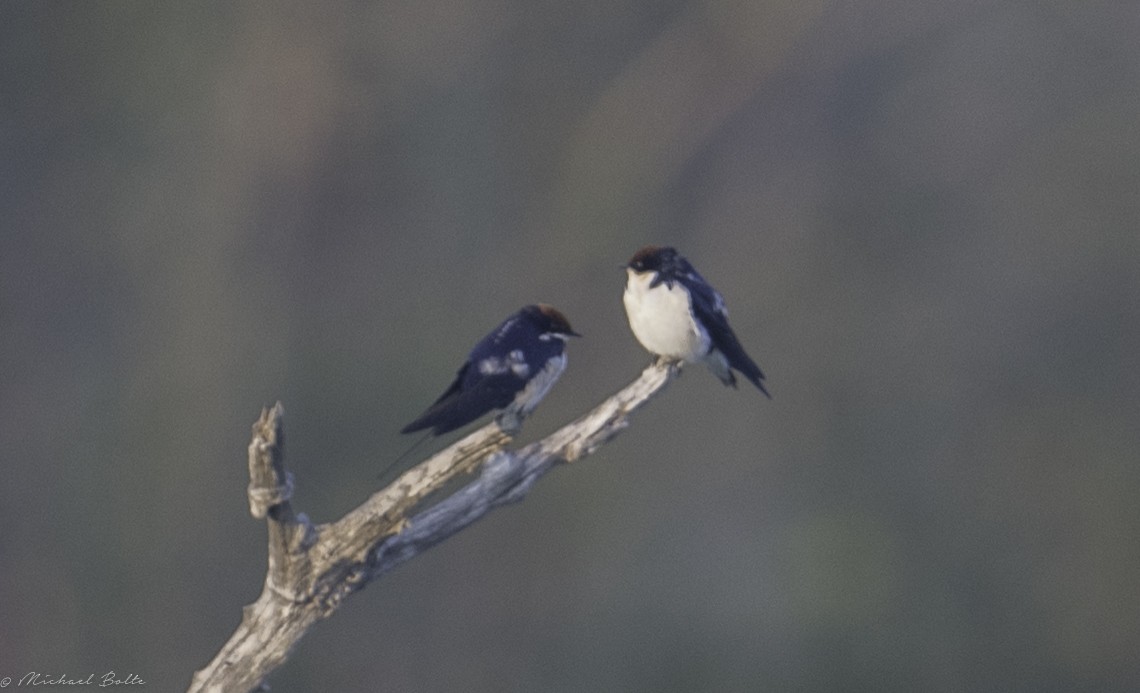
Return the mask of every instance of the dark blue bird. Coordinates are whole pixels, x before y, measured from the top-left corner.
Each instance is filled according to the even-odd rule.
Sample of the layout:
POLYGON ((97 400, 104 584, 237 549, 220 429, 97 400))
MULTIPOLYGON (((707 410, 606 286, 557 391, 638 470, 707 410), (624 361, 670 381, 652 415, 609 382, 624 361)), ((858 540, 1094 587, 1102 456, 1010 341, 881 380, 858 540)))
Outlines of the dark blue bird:
POLYGON ((561 374, 566 365, 565 344, 570 337, 577 336, 564 316, 550 305, 539 304, 527 306, 508 318, 493 331, 476 344, 451 385, 423 414, 402 429, 401 434, 430 428, 436 436, 459 428, 494 410, 503 410, 498 422, 507 431, 517 430, 523 418, 531 413, 561 374))

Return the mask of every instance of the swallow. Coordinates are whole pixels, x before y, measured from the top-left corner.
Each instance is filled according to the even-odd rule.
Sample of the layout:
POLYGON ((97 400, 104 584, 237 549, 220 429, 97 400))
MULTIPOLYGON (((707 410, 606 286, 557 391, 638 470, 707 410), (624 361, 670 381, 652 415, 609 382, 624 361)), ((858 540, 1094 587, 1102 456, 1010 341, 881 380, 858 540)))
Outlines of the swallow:
POLYGON ((733 370, 738 371, 768 397, 762 371, 744 350, 728 322, 728 316, 724 301, 720 294, 672 247, 647 246, 636 252, 625 266, 627 278, 623 301, 632 332, 643 347, 660 359, 704 364, 727 386, 737 387, 733 370))
POLYGON ((562 313, 547 304, 527 305, 511 316, 475 345, 449 387, 424 413, 401 430, 404 434, 430 428, 437 436, 461 427, 494 410, 503 410, 498 419, 503 430, 515 431, 543 398, 564 370, 566 363, 564 348, 569 338, 578 336, 562 313))

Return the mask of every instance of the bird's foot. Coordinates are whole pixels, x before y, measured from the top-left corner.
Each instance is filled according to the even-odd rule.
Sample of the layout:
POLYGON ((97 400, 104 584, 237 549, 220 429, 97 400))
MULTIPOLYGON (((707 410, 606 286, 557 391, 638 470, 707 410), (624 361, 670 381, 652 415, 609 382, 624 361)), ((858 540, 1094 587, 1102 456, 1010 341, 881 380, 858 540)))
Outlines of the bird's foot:
POLYGON ((500 413, 495 420, 501 430, 509 436, 514 437, 521 429, 523 417, 519 412, 508 409, 500 413))

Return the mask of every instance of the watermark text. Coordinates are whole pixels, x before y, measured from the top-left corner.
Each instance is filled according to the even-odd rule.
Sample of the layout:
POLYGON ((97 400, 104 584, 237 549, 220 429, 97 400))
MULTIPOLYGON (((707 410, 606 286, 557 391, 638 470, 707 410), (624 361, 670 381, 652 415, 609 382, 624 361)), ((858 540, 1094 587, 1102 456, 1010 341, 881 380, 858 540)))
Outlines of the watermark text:
POLYGON ((0 676, 0 688, 6 688, 12 686, 19 688, 37 688, 43 690, 59 687, 75 687, 86 686, 102 688, 125 686, 143 686, 147 683, 137 674, 119 674, 112 670, 102 674, 96 673, 91 673, 84 675, 73 675, 65 673, 52 673, 31 671, 26 673, 18 678, 4 675, 0 676))

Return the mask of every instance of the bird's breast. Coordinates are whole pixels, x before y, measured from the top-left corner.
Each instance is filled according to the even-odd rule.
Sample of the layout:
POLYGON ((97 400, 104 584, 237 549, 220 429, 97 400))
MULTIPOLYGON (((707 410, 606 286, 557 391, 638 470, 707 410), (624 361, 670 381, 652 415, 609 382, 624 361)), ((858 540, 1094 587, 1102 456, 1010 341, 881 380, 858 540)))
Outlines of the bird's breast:
POLYGON ((708 352, 710 341, 707 333, 694 319, 689 295, 680 282, 673 282, 672 286, 663 282, 654 287, 650 286, 655 275, 652 271, 639 274, 630 270, 623 300, 631 329, 640 343, 651 353, 668 358, 695 361, 700 359, 708 352))
POLYGON ((529 414, 545 396, 551 387, 557 380, 565 368, 566 364, 565 354, 560 353, 548 359, 543 367, 532 376, 515 397, 513 404, 524 416, 529 414))

